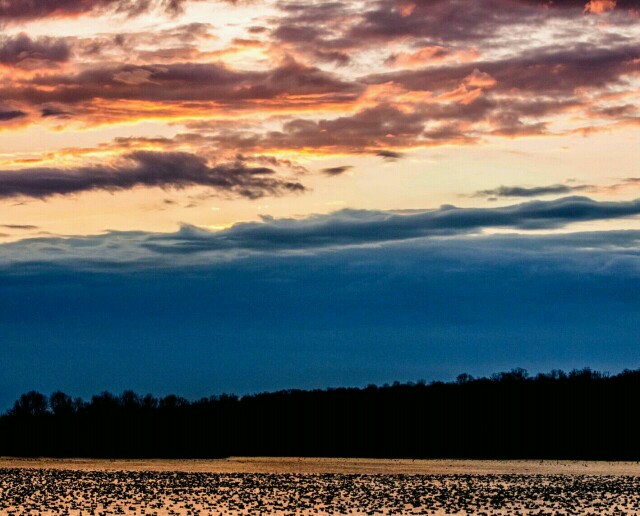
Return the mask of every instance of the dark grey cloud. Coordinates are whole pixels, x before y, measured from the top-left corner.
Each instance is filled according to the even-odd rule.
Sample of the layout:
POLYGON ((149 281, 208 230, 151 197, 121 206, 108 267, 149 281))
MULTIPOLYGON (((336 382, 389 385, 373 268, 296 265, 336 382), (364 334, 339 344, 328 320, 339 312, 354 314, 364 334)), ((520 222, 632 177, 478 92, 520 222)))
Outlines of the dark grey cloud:
MULTIPOLYGON (((351 51, 397 41, 410 42, 416 45, 453 44, 474 45, 499 41, 502 37, 519 38, 519 29, 534 26, 538 27, 561 20, 580 19, 589 11, 609 10, 611 2, 596 0, 476 0, 472 1, 464 0, 376 0, 360 4, 348 1, 308 2, 282 1, 279 5, 282 13, 272 33, 274 39, 318 60, 332 60, 343 64, 349 61, 351 51)), ((615 5, 616 23, 631 23, 624 15, 640 8, 639 0, 618 0, 615 5)))
POLYGON ((27 113, 21 110, 2 108, 0 105, 0 123, 10 121, 17 119, 24 118, 27 116, 27 113))
MULTIPOLYGON (((215 232, 188 225, 173 233, 157 233, 112 231, 97 236, 32 238, 0 246, 0 268, 5 269, 22 264, 33 264, 35 269, 59 265, 78 269, 119 270, 176 267, 195 267, 250 259, 261 260, 277 256, 312 256, 360 249, 364 255, 369 248, 429 250, 431 257, 440 252, 462 259, 462 253, 483 250, 492 254, 492 260, 518 259, 519 253, 542 254, 539 260, 544 260, 543 243, 559 255, 570 249, 590 252, 598 246, 605 250, 619 249, 617 262, 640 273, 640 231, 606 231, 595 234, 569 233, 543 235, 526 233, 527 229, 562 229, 575 222, 615 219, 640 215, 640 200, 624 202, 600 202, 584 197, 567 197, 550 201, 534 201, 503 207, 481 208, 456 208, 448 205, 434 210, 386 211, 346 210, 299 219, 276 219, 266 216, 259 222, 237 224, 228 229, 215 232), (514 233, 498 236, 484 233, 494 228, 514 229, 514 233), (513 250, 508 255, 497 249, 499 241, 513 250)), ((24 273, 27 269, 20 267, 19 272, 24 273)))
MULTIPOLYGON (((479 208, 460 208, 445 206, 435 210, 377 211, 345 209, 331 214, 313 216, 302 219, 277 219, 265 217, 259 222, 237 224, 228 229, 214 232, 188 225, 173 233, 114 232, 88 237, 64 238, 36 238, 2 246, 0 265, 30 262, 53 263, 76 263, 78 267, 135 267, 207 264, 257 255, 288 254, 314 254, 322 251, 396 244, 412 246, 431 245, 448 247, 453 239, 475 241, 486 229, 505 228, 519 231, 563 228, 575 222, 624 218, 640 215, 640 200, 624 202, 600 202, 584 197, 567 197, 556 200, 527 202, 503 207, 479 208)), ((563 234, 553 237, 557 248, 577 237, 563 234)), ((610 246, 623 244, 612 239, 625 240, 619 233, 611 232, 610 246)), ((167 186, 166 182, 155 179, 153 183, 167 186)), ((636 237, 629 245, 639 244, 636 237)), ((532 251, 537 240, 532 237, 532 251)))
POLYGON ((92 13, 107 10, 136 14, 147 10, 151 4, 150 0, 24 0, 6 0, 0 4, 0 21, 5 22, 29 20, 50 17, 61 17, 92 13))
POLYGON ((377 152, 376 151, 376 156, 381 157, 386 160, 391 161, 395 161, 400 159, 404 157, 404 154, 400 152, 388 150, 384 149, 377 152))
POLYGON ((393 101, 384 101, 355 113, 327 119, 298 118, 284 122, 280 130, 260 132, 242 127, 212 127, 205 138, 200 132, 181 136, 183 142, 188 140, 194 143, 208 141, 217 148, 234 149, 244 152, 283 149, 313 148, 340 152, 376 154, 387 159, 396 159, 396 149, 447 144, 476 144, 485 134, 512 137, 555 134, 553 123, 557 117, 569 112, 581 112, 610 119, 617 116, 621 122, 634 115, 631 108, 601 112, 589 101, 575 93, 582 88, 608 89, 613 87, 628 88, 629 78, 640 71, 640 48, 632 45, 608 48, 580 44, 566 49, 539 49, 522 53, 506 58, 369 75, 339 87, 328 97, 349 103, 363 91, 359 84, 379 85, 395 83, 411 91, 429 92, 442 101, 426 103, 414 103, 409 109, 395 105, 393 101))
POLYGON ((484 0, 469 2, 461 0, 416 1, 411 8, 411 2, 384 1, 375 2, 373 8, 365 12, 360 23, 355 24, 349 31, 348 37, 353 40, 378 41, 385 41, 410 37, 415 38, 428 38, 437 41, 475 41, 492 37, 500 28, 532 20, 543 21, 545 13, 516 2, 509 2, 509 9, 504 1, 484 0))
MULTIPOLYGON (((460 130, 427 133, 424 129, 426 123, 432 118, 440 120, 462 113, 474 112, 476 108, 470 109, 463 107, 448 114, 437 108, 418 108, 410 113, 391 104, 380 104, 352 114, 326 119, 295 118, 284 122, 280 130, 261 132, 252 127, 247 128, 195 122, 186 126, 193 132, 179 134, 174 138, 156 142, 165 145, 188 144, 232 151, 250 152, 278 150, 317 149, 342 153, 371 154, 390 160, 399 159, 403 155, 391 147, 402 148, 439 142, 446 143, 452 138, 458 140, 465 137, 460 130)), ((150 140, 138 139, 140 143, 150 140)), ((135 138, 127 143, 135 143, 135 138)))
POLYGON ((395 146, 412 146, 423 138, 424 125, 429 116, 421 111, 407 112, 391 105, 382 104, 353 114, 330 119, 311 120, 305 119, 295 119, 284 123, 281 131, 271 131, 264 135, 238 139, 233 143, 238 145, 261 146, 268 148, 296 149, 301 148, 318 148, 359 153, 378 152, 388 152, 391 144, 395 146))
POLYGON ((331 176, 335 176, 340 175, 344 173, 353 168, 353 166, 348 166, 344 165, 346 166, 339 166, 326 168, 322 169, 322 172, 327 175, 331 176))
POLYGON ((82 57, 94 60, 100 58, 114 62, 117 58, 118 62, 133 63, 157 63, 163 59, 173 61, 191 61, 202 56, 198 44, 209 39, 212 35, 213 26, 208 23, 198 22, 175 25, 169 28, 150 31, 124 32, 99 34, 90 37, 80 38, 70 38, 75 54, 82 57))
POLYGON ((512 9, 503 9, 503 1, 479 0, 472 2, 456 0, 421 2, 405 2, 394 0, 379 0, 362 4, 346 1, 314 2, 281 2, 279 6, 282 13, 272 33, 272 37, 281 44, 291 46, 297 51, 318 60, 333 61, 342 64, 349 62, 351 51, 397 40, 418 39, 427 39, 433 42, 477 39, 491 35, 504 24, 521 18, 511 12, 517 6, 519 15, 523 12, 534 13, 539 10, 517 4, 511 5, 512 9))
MULTIPOLYGON (((188 2, 201 0, 3 0, 0 4, 0 23, 18 22, 51 17, 65 17, 113 12, 134 16, 153 10, 161 10, 170 14, 179 13, 188 2)), ((227 0, 231 3, 236 3, 232 0, 227 0)))
POLYGON ((535 197, 547 195, 563 195, 588 190, 594 188, 590 185, 579 185, 556 184, 534 187, 514 186, 507 186, 503 185, 496 188, 478 191, 473 196, 480 197, 535 197))
POLYGON ((18 35, 6 37, 0 37, 0 65, 9 65, 13 66, 22 65, 34 67, 39 63, 59 63, 68 61, 71 56, 71 47, 64 39, 43 37, 43 38, 32 39, 26 34, 22 33, 18 35))
POLYGON ((1 226, 0 227, 2 227, 7 229, 20 230, 34 230, 39 229, 39 226, 32 225, 12 224, 5 224, 1 226))
POLYGON ((270 35, 277 43, 315 60, 323 62, 332 62, 339 65, 343 65, 350 62, 349 50, 355 47, 354 42, 347 38, 344 32, 348 24, 343 22, 355 14, 354 9, 358 7, 355 3, 336 1, 327 1, 323 2, 283 2, 278 5, 283 14, 278 19, 270 35))
POLYGON ((56 106, 43 106, 40 111, 42 118, 70 118, 72 114, 71 112, 67 111, 56 106))
MULTIPOLYGON (((509 135, 510 136, 546 133, 546 123, 531 121, 536 117, 553 114, 576 106, 577 102, 565 101, 511 101, 503 97, 498 100, 485 97, 480 97, 469 103, 431 103, 414 105, 412 110, 403 109, 390 102, 369 107, 355 113, 333 118, 295 118, 284 122, 279 130, 260 132, 257 128, 202 122, 186 123, 190 132, 179 134, 172 139, 138 139, 139 144, 146 142, 170 146, 190 144, 195 146, 246 152, 266 152, 275 150, 317 149, 342 153, 363 154, 373 154, 389 161, 395 161, 405 156, 398 149, 455 143, 468 144, 477 142, 484 133, 509 135), (486 129, 486 122, 491 122, 496 129, 486 129)), ((137 139, 129 139, 126 144, 134 144, 137 139)))
POLYGON ((192 186, 203 186, 249 198, 257 198, 266 195, 276 195, 287 192, 301 192, 305 190, 303 184, 278 178, 273 169, 262 167, 249 167, 240 162, 223 163, 210 166, 204 158, 192 154, 180 152, 147 152, 139 151, 128 154, 119 163, 109 166, 89 166, 70 169, 56 168, 30 168, 19 170, 0 170, 0 198, 24 197, 45 198, 56 195, 66 195, 97 190, 116 191, 138 187, 184 188, 192 186))
POLYGON ((129 145, 137 143, 153 142, 168 146, 189 144, 197 147, 223 149, 229 152, 267 152, 275 150, 317 149, 342 153, 371 154, 393 161, 402 157, 402 153, 392 150, 392 146, 402 148, 437 142, 445 143, 452 135, 456 140, 461 138, 461 131, 457 131, 453 134, 426 133, 423 128, 434 110, 430 109, 408 112, 389 104, 380 104, 352 114, 324 119, 294 118, 284 122, 280 130, 261 132, 251 126, 247 128, 233 126, 195 122, 187 125, 191 132, 179 134, 172 139, 155 140, 143 139, 131 139, 121 142, 129 145))
MULTIPOLYGON (((516 97, 510 98, 511 90, 496 96, 486 92, 469 102, 415 103, 409 110, 396 105, 392 102, 383 102, 351 114, 330 118, 295 118, 284 121, 279 130, 261 131, 257 126, 208 122, 191 122, 185 124, 190 132, 180 133, 173 138, 132 138, 115 142, 130 145, 147 142, 168 147, 190 145, 197 147, 247 153, 280 150, 316 149, 341 153, 372 154, 391 161, 403 158, 402 149, 449 144, 469 144, 478 142, 485 135, 500 135, 509 137, 554 134, 548 127, 555 117, 565 112, 589 107, 573 97, 560 100, 516 97)), ((388 82, 386 76, 374 78, 381 83, 388 82)), ((428 82, 419 86, 428 90, 428 82)))
MULTIPOLYGON (((0 97, 7 100, 13 99, 32 104, 78 104, 98 99, 117 100, 137 100, 166 102, 213 101, 223 104, 242 104, 248 102, 280 98, 285 103, 285 96, 326 95, 326 100, 343 101, 355 99, 362 87, 352 82, 343 81, 333 74, 289 60, 268 71, 234 71, 218 63, 177 63, 139 66, 133 65, 97 66, 75 74, 51 74, 36 77, 24 86, 8 85, 0 89, 0 97)), ((319 98, 314 96, 314 101, 318 102, 319 98)))
POLYGON ((157 237, 143 245, 150 249, 171 253, 210 251, 235 249, 254 250, 298 250, 342 246, 365 245, 383 242, 478 233, 490 228, 511 228, 521 230, 561 228, 575 222, 595 220, 606 220, 640 215, 640 199, 626 202, 599 202, 586 197, 573 196, 549 201, 532 201, 504 207, 488 208, 459 208, 452 206, 444 206, 435 210, 414 210, 406 213, 362 210, 343 210, 329 215, 312 217, 300 220, 286 219, 271 219, 258 223, 238 224, 226 230, 213 233, 186 226, 177 234, 157 237))
POLYGON ((621 105, 596 108, 593 110, 593 114, 597 116, 601 116, 615 118, 625 118, 632 115, 636 114, 638 111, 638 106, 631 104, 625 104, 621 105))
MULTIPOLYGON (((640 48, 636 45, 630 45, 604 48, 588 44, 578 44, 566 49, 549 48, 526 51, 511 57, 490 61, 477 61, 470 63, 432 67, 419 70, 406 70, 373 75, 364 79, 367 83, 376 84, 393 81, 413 91, 453 91, 467 78, 479 73, 486 74, 495 81, 490 91, 506 92, 516 91, 541 95, 567 95, 571 99, 577 88, 586 87, 603 88, 623 81, 625 77, 640 71, 640 48)), ((533 108, 543 108, 547 111, 553 109, 553 104, 536 104, 540 101, 533 101, 533 108)), ((571 106, 556 104, 556 108, 565 109, 571 106)))
MULTIPOLYGON (((380 41, 405 38, 422 38, 432 41, 449 42, 453 41, 474 42, 491 39, 497 36, 501 30, 529 24, 543 25, 546 21, 553 21, 559 18, 577 18, 583 16, 590 2, 586 0, 478 0, 471 2, 464 0, 418 0, 414 2, 391 0, 380 0, 372 3, 372 8, 365 12, 361 21, 350 28, 349 37, 355 40, 370 40, 380 41)), ((640 7, 638 0, 619 0, 615 7, 620 11, 624 12, 640 7)), ((596 0, 592 5, 600 2, 596 0)))
MULTIPOLYGON (((580 9, 584 12, 587 6, 591 2, 588 0, 516 0, 523 3, 546 8, 561 8, 580 9)), ((615 8, 621 10, 631 10, 640 8, 640 0, 614 0, 615 8)))

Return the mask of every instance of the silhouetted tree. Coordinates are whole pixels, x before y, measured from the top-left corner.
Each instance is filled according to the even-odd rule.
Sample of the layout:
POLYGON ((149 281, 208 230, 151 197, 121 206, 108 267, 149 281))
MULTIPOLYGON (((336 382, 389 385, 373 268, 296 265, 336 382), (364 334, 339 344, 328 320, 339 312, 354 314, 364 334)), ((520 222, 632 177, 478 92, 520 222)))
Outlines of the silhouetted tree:
POLYGON ((473 376, 470 375, 466 373, 462 373, 456 377, 456 381, 459 385, 463 385, 468 383, 473 380, 473 376))
POLYGON ((49 405, 54 416, 69 416, 74 413, 76 408, 73 401, 71 397, 64 393, 60 391, 56 391, 50 395, 49 400, 49 405))
POLYGON ((10 412, 11 415, 22 417, 29 416, 41 416, 47 414, 48 408, 48 402, 46 396, 36 391, 31 391, 21 395, 18 400, 14 404, 13 408, 10 412))
POLYGON ((636 431, 640 422, 640 370, 625 370, 614 376, 585 368, 567 373, 557 370, 531 377, 524 369, 518 368, 486 378, 476 378, 461 373, 454 382, 423 382, 401 384, 306 391, 290 390, 239 397, 227 394, 190 401, 172 394, 159 399, 127 390, 118 396, 104 391, 87 402, 57 391, 48 398, 34 391, 21 395, 9 412, 0 418, 0 455, 37 456, 146 457, 219 457, 227 455, 250 455, 393 457, 619 459, 640 461, 640 444, 636 431))

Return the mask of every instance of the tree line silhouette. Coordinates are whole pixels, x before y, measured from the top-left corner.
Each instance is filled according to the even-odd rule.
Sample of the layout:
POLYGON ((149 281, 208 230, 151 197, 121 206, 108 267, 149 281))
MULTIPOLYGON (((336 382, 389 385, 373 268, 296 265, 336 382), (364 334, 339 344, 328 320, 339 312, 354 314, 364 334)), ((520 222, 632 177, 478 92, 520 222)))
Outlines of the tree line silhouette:
POLYGON ((586 368, 566 373, 558 370, 530 377, 524 368, 477 379, 462 373, 454 382, 413 383, 306 391, 290 390, 239 397, 225 394, 192 401, 173 395, 159 398, 127 391, 118 396, 105 392, 85 401, 57 391, 48 397, 35 391, 23 394, 0 420, 0 456, 25 456, 131 458, 157 457, 208 458, 231 456, 324 456, 349 457, 470 458, 506 459, 510 458, 626 460, 640 460, 640 370, 626 370, 614 376, 586 368))

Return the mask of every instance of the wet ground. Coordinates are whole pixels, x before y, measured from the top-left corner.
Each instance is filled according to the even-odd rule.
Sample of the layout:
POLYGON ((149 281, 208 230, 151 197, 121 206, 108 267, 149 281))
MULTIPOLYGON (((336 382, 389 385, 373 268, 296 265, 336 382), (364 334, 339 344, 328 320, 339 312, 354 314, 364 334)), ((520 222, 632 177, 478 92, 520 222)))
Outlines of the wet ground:
POLYGON ((224 473, 157 470, 153 471, 74 468, 28 467, 20 467, 0 468, 0 515, 111 515, 115 514, 154 515, 329 514, 397 514, 560 515, 640 514, 640 476, 597 474, 417 474, 285 473, 224 473))

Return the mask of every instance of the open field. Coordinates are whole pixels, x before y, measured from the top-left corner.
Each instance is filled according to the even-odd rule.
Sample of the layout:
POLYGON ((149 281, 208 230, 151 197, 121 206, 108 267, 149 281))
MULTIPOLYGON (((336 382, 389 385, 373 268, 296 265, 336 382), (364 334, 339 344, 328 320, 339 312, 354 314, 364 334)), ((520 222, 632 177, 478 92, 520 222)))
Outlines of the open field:
POLYGON ((258 514, 426 514, 531 515, 574 514, 637 514, 640 510, 640 466, 635 463, 548 461, 496 461, 307 459, 287 458, 234 458, 210 461, 168 460, 71 460, 2 458, 0 462, 0 515, 100 515, 123 514, 165 516, 169 515, 258 514))
POLYGON ((125 459, 112 460, 106 459, 63 459, 41 458, 32 459, 0 457, 0 468, 57 469, 80 471, 136 471, 218 473, 331 474, 382 474, 427 475, 470 474, 474 475, 495 474, 559 475, 566 474, 640 476, 640 462, 570 461, 540 460, 440 460, 320 458, 258 457, 234 457, 210 460, 152 459, 129 460, 125 459))

